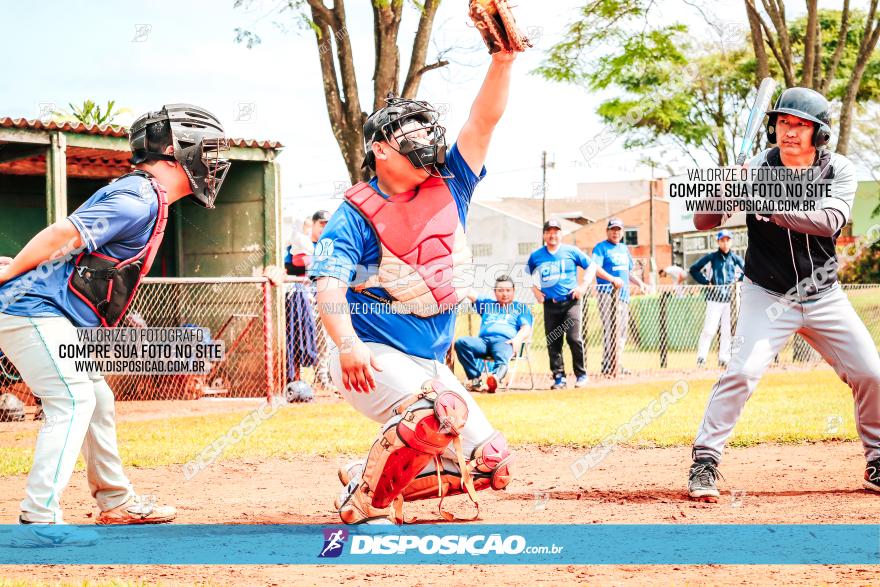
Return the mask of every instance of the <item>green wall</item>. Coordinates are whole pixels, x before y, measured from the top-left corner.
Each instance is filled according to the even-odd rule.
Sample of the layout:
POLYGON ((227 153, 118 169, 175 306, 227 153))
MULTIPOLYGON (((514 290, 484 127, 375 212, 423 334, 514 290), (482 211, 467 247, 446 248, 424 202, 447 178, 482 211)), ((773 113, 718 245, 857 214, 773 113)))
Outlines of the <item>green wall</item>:
POLYGON ((213 210, 206 210, 188 199, 183 202, 178 214, 181 226, 182 260, 182 276, 219 277, 223 276, 250 277, 254 267, 262 267, 267 250, 271 254, 274 249, 274 230, 267 233, 265 208, 274 200, 274 186, 272 180, 267 178, 266 168, 273 168, 274 163, 235 161, 231 166, 213 210))

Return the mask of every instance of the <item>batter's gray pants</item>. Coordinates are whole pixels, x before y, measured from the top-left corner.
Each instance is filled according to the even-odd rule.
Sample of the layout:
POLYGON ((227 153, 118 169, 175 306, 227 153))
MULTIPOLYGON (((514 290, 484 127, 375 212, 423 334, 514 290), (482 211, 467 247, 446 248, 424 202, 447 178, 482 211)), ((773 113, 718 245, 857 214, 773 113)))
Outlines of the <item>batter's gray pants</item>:
POLYGON ((793 334, 798 332, 833 367, 840 378, 852 388, 855 404, 855 422, 868 462, 880 458, 880 360, 875 343, 841 289, 837 287, 817 299, 803 302, 790 302, 752 283, 743 283, 741 307, 731 359, 728 369, 714 386, 694 444, 694 458, 711 458, 719 463, 724 446, 748 400, 769 364, 793 334))

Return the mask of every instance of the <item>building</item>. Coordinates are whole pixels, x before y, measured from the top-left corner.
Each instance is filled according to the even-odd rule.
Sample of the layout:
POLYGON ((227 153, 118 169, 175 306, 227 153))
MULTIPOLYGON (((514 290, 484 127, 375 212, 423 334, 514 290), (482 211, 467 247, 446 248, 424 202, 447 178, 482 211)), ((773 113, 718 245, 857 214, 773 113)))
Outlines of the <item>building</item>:
MULTIPOLYGON (((13 256, 41 229, 71 213, 98 189, 112 179, 130 171, 127 129, 117 126, 88 126, 81 123, 61 123, 0 117, 0 255, 13 256)), ((173 277, 250 276, 255 269, 281 263, 280 213, 280 185, 275 157, 283 145, 273 141, 231 139, 229 158, 233 161, 214 210, 205 210, 187 198, 171 207, 163 244, 150 275, 173 277)))
POLYGON ((620 218, 624 224, 624 241, 628 246, 644 280, 650 281, 649 275, 654 269, 658 270, 669 265, 672 259, 672 248, 669 238, 669 201, 659 197, 653 197, 653 221, 654 261, 657 268, 651 268, 651 232, 652 200, 648 197, 626 208, 612 212, 608 216, 600 218, 565 237, 564 241, 574 245, 590 253, 595 245, 607 238, 606 232, 608 221, 611 217, 620 218))

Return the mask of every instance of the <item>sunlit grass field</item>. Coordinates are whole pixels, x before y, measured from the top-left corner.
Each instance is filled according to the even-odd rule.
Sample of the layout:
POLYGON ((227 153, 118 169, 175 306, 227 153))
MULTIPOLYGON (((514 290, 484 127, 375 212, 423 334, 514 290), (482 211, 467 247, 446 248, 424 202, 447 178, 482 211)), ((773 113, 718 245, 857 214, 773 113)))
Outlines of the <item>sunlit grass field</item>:
MULTIPOLYGON (((378 425, 357 414, 348 404, 340 402, 283 406, 265 419, 251 417, 247 425, 236 428, 252 411, 119 423, 118 431, 121 454, 128 467, 158 467, 189 462, 214 441, 225 436, 233 442, 221 442, 225 447, 219 459, 365 453, 376 436, 378 425), (241 435, 242 429, 253 429, 250 434, 241 435)), ((668 381, 623 385, 608 385, 554 392, 510 392, 493 395, 478 395, 477 400, 490 420, 515 445, 560 446, 578 448, 593 446, 626 424, 676 382, 668 381)), ((730 444, 747 445, 764 442, 799 442, 837 439, 856 440, 850 389, 829 370, 766 375, 747 406, 730 444)), ((713 379, 686 381, 687 393, 625 442, 633 447, 689 445, 699 424, 713 379)), ((0 439, 0 475, 26 474, 29 470, 36 430, 5 434, 10 443, 0 439)))

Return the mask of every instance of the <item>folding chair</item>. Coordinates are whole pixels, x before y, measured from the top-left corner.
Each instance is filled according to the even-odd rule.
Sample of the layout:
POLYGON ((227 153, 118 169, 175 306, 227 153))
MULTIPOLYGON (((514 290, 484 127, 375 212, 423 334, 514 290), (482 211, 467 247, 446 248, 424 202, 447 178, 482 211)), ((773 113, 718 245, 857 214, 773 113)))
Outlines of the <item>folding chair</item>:
POLYGON ((512 389, 524 389, 535 390, 534 374, 530 356, 531 341, 531 337, 522 343, 517 351, 511 358, 509 362, 507 381, 504 387, 505 391, 512 389), (513 383, 518 373, 519 365, 524 360, 528 366, 529 388, 514 388, 513 383))

